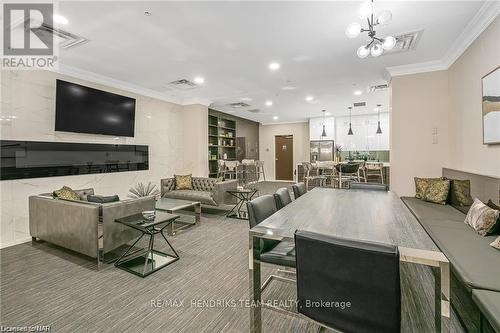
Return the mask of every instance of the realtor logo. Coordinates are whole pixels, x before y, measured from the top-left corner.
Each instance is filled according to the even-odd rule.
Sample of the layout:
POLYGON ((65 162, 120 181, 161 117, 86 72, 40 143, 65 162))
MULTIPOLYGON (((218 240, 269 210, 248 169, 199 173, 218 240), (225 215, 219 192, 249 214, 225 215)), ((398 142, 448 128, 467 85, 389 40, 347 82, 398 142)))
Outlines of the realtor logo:
POLYGON ((3 31, 3 52, 2 67, 12 69, 53 68, 56 58, 54 55, 54 39, 50 29, 53 25, 53 19, 54 5, 50 3, 14 3, 14 4, 3 4, 3 16, 4 20, 3 31))

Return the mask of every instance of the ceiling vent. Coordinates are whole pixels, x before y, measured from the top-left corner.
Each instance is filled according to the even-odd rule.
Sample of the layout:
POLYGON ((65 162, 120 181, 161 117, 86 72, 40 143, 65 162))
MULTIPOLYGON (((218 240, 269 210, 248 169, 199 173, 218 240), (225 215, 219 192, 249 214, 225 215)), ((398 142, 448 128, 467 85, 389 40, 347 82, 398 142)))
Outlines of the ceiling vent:
POLYGON ((358 103, 354 103, 353 106, 356 107, 362 107, 366 106, 366 102, 356 102, 358 103))
POLYGON ((174 81, 173 81, 169 83, 169 85, 181 90, 188 90, 196 88, 197 86, 195 83, 186 79, 182 79, 174 81))
POLYGON ((86 38, 66 31, 59 28, 55 28, 48 24, 42 22, 37 18, 29 17, 30 22, 26 23, 24 19, 20 19, 12 23, 11 27, 12 31, 18 30, 23 31, 26 24, 29 24, 29 26, 38 26, 40 27, 35 29, 37 30, 37 35, 44 36, 48 39, 53 38, 54 42, 54 45, 66 50, 87 43, 89 40, 86 38))
POLYGON ((423 33, 423 30, 402 34, 395 37, 396 43, 393 49, 384 51, 383 55, 409 51, 415 49, 423 33))
POLYGON ((233 103, 227 104, 230 106, 234 108, 245 108, 250 106, 250 105, 244 102, 235 102, 237 103, 233 103))
POLYGON ((252 109, 247 111, 254 113, 258 113, 262 110, 258 109, 252 109))
POLYGON ((369 91, 372 92, 382 91, 387 89, 388 88, 388 84, 382 84, 378 85, 370 86, 369 91))

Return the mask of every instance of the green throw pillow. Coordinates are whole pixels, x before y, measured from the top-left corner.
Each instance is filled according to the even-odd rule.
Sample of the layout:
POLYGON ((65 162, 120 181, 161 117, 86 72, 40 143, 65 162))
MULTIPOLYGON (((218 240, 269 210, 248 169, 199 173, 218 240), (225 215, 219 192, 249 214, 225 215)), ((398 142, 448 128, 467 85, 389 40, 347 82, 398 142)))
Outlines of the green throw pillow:
POLYGON ((415 196, 416 198, 424 200, 425 192, 426 192, 429 185, 431 183, 434 181, 441 180, 441 178, 424 178, 414 177, 416 193, 415 196))
POLYGON ((423 200, 439 204, 445 205, 449 194, 450 184, 450 180, 443 180, 434 180, 430 182, 424 194, 423 200))
POLYGON ((81 199, 80 198, 77 193, 70 188, 66 186, 63 186, 61 189, 53 191, 53 197, 56 198, 70 200, 75 200, 79 201, 81 199))
POLYGON ((175 181, 175 189, 178 190, 191 190, 193 189, 192 184, 192 175, 190 174, 188 175, 174 175, 175 181))
POLYGON ((473 201, 470 192, 470 180, 464 180, 450 179, 450 204, 454 206, 468 206, 472 205, 473 201))

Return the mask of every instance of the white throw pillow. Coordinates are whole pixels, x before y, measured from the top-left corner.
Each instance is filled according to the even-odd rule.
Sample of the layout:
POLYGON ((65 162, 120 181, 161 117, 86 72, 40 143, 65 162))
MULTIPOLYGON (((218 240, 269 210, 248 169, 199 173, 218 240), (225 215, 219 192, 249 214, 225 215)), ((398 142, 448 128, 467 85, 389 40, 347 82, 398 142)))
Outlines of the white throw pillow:
POLYGON ((497 237, 495 241, 494 241, 490 244, 492 247, 497 249, 500 250, 500 236, 498 237, 497 237))
POLYGON ((464 222, 474 228, 479 235, 485 236, 491 233, 496 229, 496 225, 500 212, 489 207, 479 200, 480 199, 475 198, 473 203, 469 210, 464 222))

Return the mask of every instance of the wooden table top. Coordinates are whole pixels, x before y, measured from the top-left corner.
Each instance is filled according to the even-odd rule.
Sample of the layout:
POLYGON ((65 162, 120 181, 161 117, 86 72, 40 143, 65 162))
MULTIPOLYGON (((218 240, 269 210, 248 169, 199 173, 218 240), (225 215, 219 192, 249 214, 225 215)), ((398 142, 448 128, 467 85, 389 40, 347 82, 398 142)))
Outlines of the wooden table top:
POLYGON ((352 239, 363 240, 395 245, 401 247, 432 251, 440 251, 416 219, 400 199, 392 192, 361 190, 349 190, 325 188, 314 188, 265 220, 251 230, 251 234, 272 238, 284 238, 293 239, 295 229, 303 230, 352 239))

